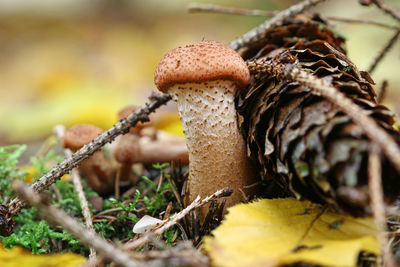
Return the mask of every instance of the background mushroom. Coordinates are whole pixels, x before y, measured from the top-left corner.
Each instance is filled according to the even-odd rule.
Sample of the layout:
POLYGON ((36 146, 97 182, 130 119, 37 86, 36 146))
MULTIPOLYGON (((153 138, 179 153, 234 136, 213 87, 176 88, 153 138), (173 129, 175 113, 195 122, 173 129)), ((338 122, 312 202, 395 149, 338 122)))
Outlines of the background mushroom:
MULTIPOLYGON (((149 122, 137 124, 135 127, 131 127, 130 131, 127 135, 120 136, 115 146, 114 157, 121 165, 120 172, 121 181, 130 180, 137 183, 137 177, 132 172, 132 165, 136 163, 149 164, 174 161, 179 162, 184 165, 188 165, 188 151, 183 138, 174 136, 151 127, 152 124, 150 120, 149 122)), ((122 119, 126 117, 136 110, 137 106, 128 106, 120 111, 117 118, 122 119)))
MULTIPOLYGON (((89 185, 99 194, 106 194, 111 192, 114 190, 115 174, 115 169, 111 163, 104 156, 101 150, 96 152, 90 157, 80 163, 80 170, 84 175, 89 185)), ((63 138, 63 147, 71 149, 74 152, 90 142, 103 132, 101 129, 95 126, 87 124, 80 124, 72 127, 66 132, 63 138)))
MULTIPOLYGON (((185 198, 186 203, 193 201, 197 195, 204 197, 213 193, 218 189, 229 187, 235 191, 227 202, 227 207, 237 203, 243 198, 239 190, 257 181, 251 164, 247 157, 245 142, 238 129, 237 118, 234 101, 234 95, 237 90, 246 86, 249 81, 249 71, 243 59, 233 50, 224 44, 213 41, 204 41, 197 44, 177 48, 166 54, 159 64, 155 72, 155 83, 159 90, 170 94, 177 103, 179 113, 183 126, 189 153, 189 177, 187 190, 185 198)), ((203 217, 208 208, 202 208, 203 217)))

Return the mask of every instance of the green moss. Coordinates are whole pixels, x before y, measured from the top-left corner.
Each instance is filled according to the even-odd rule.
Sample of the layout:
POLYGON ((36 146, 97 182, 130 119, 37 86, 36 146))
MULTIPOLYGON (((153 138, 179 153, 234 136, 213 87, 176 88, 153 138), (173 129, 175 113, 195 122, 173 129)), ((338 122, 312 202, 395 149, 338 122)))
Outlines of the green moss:
MULTIPOLYGON (((110 197, 103 200, 103 209, 96 214, 90 203, 91 212, 95 215, 94 230, 107 239, 115 241, 133 238, 132 228, 139 218, 146 214, 156 217, 167 208, 168 203, 176 201, 169 182, 170 176, 165 171, 169 164, 154 164, 155 173, 154 177, 161 173, 166 178, 160 186, 150 178, 143 175, 138 185, 134 196, 117 199, 110 197)), ((87 256, 89 252, 87 248, 60 227, 51 226, 41 219, 36 208, 29 207, 21 210, 15 218, 15 232, 8 237, 0 237, 0 241, 5 247, 10 248, 18 245, 30 250, 35 254, 67 251, 80 253, 87 256)), ((26 145, 14 145, 0 148, 0 203, 6 203, 15 196, 11 186, 14 179, 24 179, 26 173, 17 168, 18 159, 26 149, 26 145)), ((79 199, 72 184, 59 179, 50 189, 44 192, 51 198, 53 204, 61 208, 71 216, 83 222, 79 199), (57 197, 56 190, 59 193, 57 197)), ((31 158, 31 163, 34 167, 37 174, 33 179, 36 180, 51 169, 54 164, 63 160, 53 150, 41 158, 31 158)), ((174 227, 164 233, 166 245, 172 245, 180 232, 174 227)), ((81 179, 86 197, 99 196, 87 184, 84 179, 81 179)), ((180 211, 177 204, 172 211, 180 211)))

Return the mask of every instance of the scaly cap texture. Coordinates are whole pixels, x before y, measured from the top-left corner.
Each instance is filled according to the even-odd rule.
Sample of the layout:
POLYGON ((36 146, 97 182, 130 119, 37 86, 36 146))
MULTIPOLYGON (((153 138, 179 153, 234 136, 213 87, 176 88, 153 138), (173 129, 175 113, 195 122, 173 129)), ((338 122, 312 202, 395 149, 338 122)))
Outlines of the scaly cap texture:
POLYGON ((244 87, 248 84, 250 75, 245 62, 236 52, 229 47, 221 43, 214 41, 202 41, 200 43, 183 47, 179 47, 168 52, 159 63, 155 72, 154 81, 158 89, 163 92, 167 92, 168 88, 174 84, 194 82, 195 83, 221 79, 234 81, 238 87, 244 87))

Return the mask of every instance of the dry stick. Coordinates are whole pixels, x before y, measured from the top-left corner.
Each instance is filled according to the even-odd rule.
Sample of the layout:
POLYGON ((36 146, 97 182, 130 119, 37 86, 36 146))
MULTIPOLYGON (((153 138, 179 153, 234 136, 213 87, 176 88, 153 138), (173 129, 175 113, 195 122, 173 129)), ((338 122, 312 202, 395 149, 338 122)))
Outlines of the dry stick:
POLYGON ((381 51, 376 58, 373 63, 370 67, 368 71, 370 73, 372 73, 385 56, 396 42, 398 39, 400 35, 400 28, 398 28, 396 32, 386 45, 381 51))
MULTIPOLYGON (((400 35, 400 29, 399 27, 397 31, 392 37, 387 44, 379 54, 369 69, 369 72, 372 73, 375 69, 378 64, 384 57, 394 44, 397 40, 400 35)), ((388 6, 380 0, 372 0, 373 5, 374 4, 380 9, 384 12, 388 14, 400 22, 400 13, 399 13, 395 10, 389 6, 388 6)))
POLYGON ((261 39, 265 37, 265 34, 267 30, 286 19, 286 18, 295 16, 297 14, 304 12, 305 10, 322 2, 326 0, 306 0, 294 5, 293 5, 287 9, 282 11, 277 14, 271 19, 266 21, 255 28, 246 33, 240 37, 232 41, 229 45, 232 49, 237 50, 248 45, 248 44, 252 42, 256 42, 261 39))
POLYGON ((116 174, 115 181, 114 189, 115 195, 115 199, 119 200, 120 196, 120 188, 121 172, 122 172, 121 169, 123 168, 119 167, 116 174))
MULTIPOLYGON (((194 3, 190 3, 187 10, 191 13, 202 12, 207 12, 229 14, 237 15, 258 16, 263 16, 270 17, 274 16, 279 12, 273 11, 267 11, 255 9, 247 9, 227 7, 212 4, 194 3)), ((323 18, 330 20, 348 23, 352 23, 367 24, 389 29, 397 31, 398 27, 379 22, 371 20, 363 19, 345 18, 333 16, 327 16, 323 18)))
POLYGON ((388 82, 387 80, 384 80, 382 83, 381 87, 377 96, 377 103, 382 103, 386 95, 386 91, 389 83, 388 82))
POLYGON ((93 246, 98 252, 110 260, 121 266, 132 267, 140 266, 138 262, 130 258, 128 254, 105 240, 99 236, 91 229, 87 229, 63 211, 52 205, 50 205, 38 194, 30 187, 19 181, 15 181, 14 187, 17 192, 19 197, 37 208, 41 216, 48 222, 54 225, 58 225, 80 240, 84 244, 93 246))
POLYGON ((393 30, 397 30, 399 28, 396 26, 387 24, 379 22, 373 20, 363 19, 345 18, 333 16, 327 16, 323 18, 325 18, 328 20, 336 21, 341 22, 350 23, 367 24, 384 28, 393 30))
MULTIPOLYGON (((199 196, 189 205, 183 210, 157 225, 155 229, 150 233, 153 234, 160 235, 174 225, 180 220, 186 216, 189 212, 206 204, 215 199, 228 196, 232 194, 232 190, 228 188, 224 188, 217 191, 213 194, 201 200, 199 196)), ((138 239, 131 242, 126 243, 123 248, 126 249, 134 249, 142 246, 150 241, 149 235, 145 235, 138 239)))
POLYGON ((255 9, 247 9, 228 7, 213 4, 197 3, 190 3, 187 8, 190 13, 208 12, 217 13, 231 14, 240 15, 261 16, 265 16, 270 17, 274 16, 279 12, 277 11, 267 11, 255 9))
MULTIPOLYGON (((135 126, 137 122, 141 121, 142 122, 148 121, 148 115, 153 112, 159 107, 167 103, 172 98, 168 95, 161 95, 161 96, 153 94, 150 98, 151 102, 147 104, 116 124, 111 128, 100 135, 89 144, 84 146, 70 157, 66 159, 61 163, 57 165, 48 173, 43 176, 36 182, 32 186, 33 190, 39 193, 48 188, 52 184, 74 168, 76 166, 85 159, 101 148, 105 144, 111 142, 119 135, 127 133, 130 127, 135 126)), ((19 210, 25 206, 25 202, 16 197, 9 203, 9 211, 10 215, 15 215, 19 210)))
POLYGON ((373 215, 378 232, 378 240, 380 244, 382 255, 383 262, 383 266, 390 267, 395 267, 396 265, 392 254, 390 249, 390 245, 387 234, 385 207, 383 191, 381 177, 381 166, 380 157, 376 145, 373 145, 369 154, 368 174, 369 178, 368 183, 369 191, 370 195, 371 207, 373 215))
POLYGON ((400 22, 400 13, 394 9, 389 6, 388 6, 380 0, 372 0, 373 5, 374 4, 380 9, 384 12, 388 14, 400 22))
MULTIPOLYGON (((71 175, 75 191, 79 194, 78 195, 80 202, 82 213, 84 217, 87 228, 92 229, 93 229, 93 224, 92 217, 90 211, 88 207, 88 203, 84 193, 83 188, 81 181, 81 178, 77 169, 75 168, 71 170, 71 175)), ((58 125, 54 127, 54 132, 57 136, 60 141, 60 143, 65 134, 65 127, 62 125, 58 125)), ((88 259, 92 259, 96 257, 96 253, 95 249, 91 246, 89 246, 90 254, 88 259)), ((69 158, 73 155, 70 149, 65 148, 64 153, 67 158, 69 158)))
POLYGON ((400 171, 400 151, 399 147, 392 137, 377 124, 373 119, 366 115, 364 110, 336 88, 327 79, 319 78, 312 74, 300 68, 293 64, 283 64, 274 60, 259 59, 254 61, 249 61, 248 64, 250 71, 254 73, 267 73, 274 76, 283 81, 294 81, 298 82, 303 86, 311 89, 311 93, 324 97, 339 107, 356 123, 362 128, 365 133, 372 141, 376 142, 387 157, 391 161, 399 173, 400 171))
POLYGON ((202 266, 209 266, 209 260, 207 256, 203 254, 198 250, 194 248, 192 243, 189 241, 184 242, 179 242, 176 246, 168 248, 164 250, 151 250, 146 252, 139 255, 138 259, 146 260, 146 266, 202 266))

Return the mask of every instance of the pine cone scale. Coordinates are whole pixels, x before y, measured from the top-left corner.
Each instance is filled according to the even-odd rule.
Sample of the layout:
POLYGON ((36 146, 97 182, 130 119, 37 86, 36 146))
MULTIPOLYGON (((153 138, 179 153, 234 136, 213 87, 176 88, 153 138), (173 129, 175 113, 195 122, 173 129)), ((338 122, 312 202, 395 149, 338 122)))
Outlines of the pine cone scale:
MULTIPOLYGON (((239 124, 243 135, 247 143, 249 154, 266 180, 287 194, 319 203, 333 204, 338 209, 356 215, 366 215, 370 213, 368 191, 368 176, 366 172, 370 147, 370 142, 359 126, 355 123, 335 105, 323 98, 311 93, 309 88, 302 86, 296 82, 282 80, 278 73, 254 73, 247 91, 239 92, 237 96, 237 110, 241 119, 239 124)), ((246 49, 242 55, 246 60, 280 58, 286 64, 291 64, 309 72, 335 87, 364 109, 367 114, 388 131, 400 143, 400 134, 393 128, 394 118, 393 113, 383 106, 376 103, 376 95, 373 89, 373 81, 367 72, 360 72, 357 68, 346 56, 342 46, 343 40, 331 31, 318 19, 309 19, 303 16, 289 19, 266 34, 266 38, 246 49)), ((382 156, 383 174, 384 193, 389 202, 400 195, 400 176, 387 159, 382 156)))

